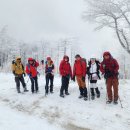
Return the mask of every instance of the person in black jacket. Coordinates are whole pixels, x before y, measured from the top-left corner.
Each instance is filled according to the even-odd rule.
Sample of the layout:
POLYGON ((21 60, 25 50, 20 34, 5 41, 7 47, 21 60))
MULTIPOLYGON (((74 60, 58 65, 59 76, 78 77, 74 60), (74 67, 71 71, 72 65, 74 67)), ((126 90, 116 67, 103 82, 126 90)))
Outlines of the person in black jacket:
POLYGON ((100 63, 97 59, 96 61, 96 58, 91 58, 88 64, 87 72, 90 83, 91 97, 92 100, 96 99, 95 98, 95 92, 96 90, 97 98, 100 98, 100 92, 97 86, 97 80, 100 79, 100 63))

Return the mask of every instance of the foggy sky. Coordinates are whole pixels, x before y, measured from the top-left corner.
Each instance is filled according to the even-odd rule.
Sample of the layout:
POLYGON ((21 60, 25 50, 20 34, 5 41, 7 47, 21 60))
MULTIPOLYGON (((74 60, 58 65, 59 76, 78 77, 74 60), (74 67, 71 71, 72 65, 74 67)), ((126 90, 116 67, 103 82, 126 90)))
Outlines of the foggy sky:
POLYGON ((102 31, 96 31, 95 33, 94 29, 95 25, 83 21, 81 17, 83 12, 84 10, 85 12, 85 5, 84 0, 0 0, 0 28, 5 25, 8 25, 8 31, 10 35, 18 40, 23 40, 28 42, 36 40, 46 39, 53 40, 51 41, 56 40, 62 37, 77 37, 79 41, 74 44, 80 43, 80 48, 79 52, 83 55, 87 57, 90 57, 90 55, 97 54, 98 52, 99 56, 104 50, 111 50, 114 55, 119 45, 118 41, 116 39, 116 35, 111 31, 107 29, 103 29, 102 31), (116 49, 115 47, 114 45, 116 45, 116 49))

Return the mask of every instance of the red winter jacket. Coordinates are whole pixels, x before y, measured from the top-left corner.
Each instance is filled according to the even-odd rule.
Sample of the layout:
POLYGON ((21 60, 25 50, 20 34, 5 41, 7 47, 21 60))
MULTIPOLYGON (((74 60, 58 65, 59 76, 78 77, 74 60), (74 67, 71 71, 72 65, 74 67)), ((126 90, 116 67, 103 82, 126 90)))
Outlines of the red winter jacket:
POLYGON ((87 66, 86 62, 82 60, 82 57, 79 61, 75 61, 73 69, 73 76, 79 76, 86 77, 87 67, 87 66))
POLYGON ((72 71, 69 61, 67 62, 63 59, 60 64, 60 65, 59 69, 60 73, 61 76, 65 76, 70 75, 72 79, 72 71))
POLYGON ((36 77, 38 73, 37 68, 39 65, 39 63, 37 61, 34 65, 28 64, 27 64, 26 68, 26 72, 29 76, 29 73, 31 77, 36 77))
POLYGON ((113 76, 115 73, 115 77, 118 73, 119 67, 119 65, 116 59, 112 58, 111 54, 110 56, 110 59, 106 60, 104 59, 102 63, 101 62, 101 66, 100 69, 103 74, 109 72, 113 73, 113 76))

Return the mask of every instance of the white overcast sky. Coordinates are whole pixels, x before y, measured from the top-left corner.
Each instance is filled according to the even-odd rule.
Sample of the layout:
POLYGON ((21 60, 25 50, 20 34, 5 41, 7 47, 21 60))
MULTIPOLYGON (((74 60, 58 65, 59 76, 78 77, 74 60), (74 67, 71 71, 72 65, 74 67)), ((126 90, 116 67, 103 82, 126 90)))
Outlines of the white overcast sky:
POLYGON ((85 22, 80 18, 82 14, 85 9, 85 5, 84 0, 0 0, 0 27, 5 26, 3 25, 8 25, 8 30, 9 34, 18 40, 31 41, 45 39, 55 40, 60 38, 61 37, 78 37, 78 41, 80 44, 80 49, 82 49, 82 54, 85 56, 89 56, 103 51, 104 50, 112 50, 112 54, 113 53, 117 52, 117 48, 119 45, 118 41, 116 39, 116 35, 114 35, 114 32, 110 32, 110 30, 106 29, 99 31, 95 32, 94 29, 95 24, 92 24, 85 22))

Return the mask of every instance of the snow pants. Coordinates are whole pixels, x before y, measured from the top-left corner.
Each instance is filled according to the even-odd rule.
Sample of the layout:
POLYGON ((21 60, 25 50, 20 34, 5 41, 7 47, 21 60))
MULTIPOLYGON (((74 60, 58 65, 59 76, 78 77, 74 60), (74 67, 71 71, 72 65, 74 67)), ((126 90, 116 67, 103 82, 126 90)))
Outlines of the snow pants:
POLYGON ((86 81, 85 83, 82 79, 82 76, 76 76, 77 82, 79 87, 81 88, 85 88, 86 86, 86 81))
POLYGON ((100 92, 97 86, 97 80, 90 80, 90 84, 91 94, 93 96, 95 96, 94 88, 95 90, 97 95, 98 94, 99 96, 100 92))
POLYGON ((30 78, 31 82, 31 88, 33 94, 35 90, 37 93, 39 88, 38 87, 38 77, 36 76, 37 77, 32 77, 30 78))
POLYGON ((117 101, 118 99, 118 84, 119 86, 118 78, 108 78, 106 81, 107 89, 108 99, 112 101, 114 97, 114 101, 117 101), (112 89, 113 87, 113 91, 112 93, 112 89))
POLYGON ((26 84, 23 76, 21 75, 17 77, 15 77, 16 87, 17 91, 20 92, 20 81, 24 89, 26 89, 26 84))
POLYGON ((53 92, 53 85, 54 79, 54 75, 50 74, 52 73, 47 73, 49 74, 46 74, 46 87, 45 85, 46 88, 45 89, 47 94, 48 94, 49 84, 50 82, 50 92, 53 92))
POLYGON ((79 88, 80 92, 80 96, 81 95, 85 97, 87 97, 87 93, 86 82, 85 83, 82 79, 82 76, 76 76, 77 81, 79 88))
POLYGON ((60 91, 60 95, 63 95, 64 90, 67 95, 68 91, 69 83, 70 78, 67 77, 69 76, 62 76, 62 80, 61 78, 62 82, 62 83, 60 91))

